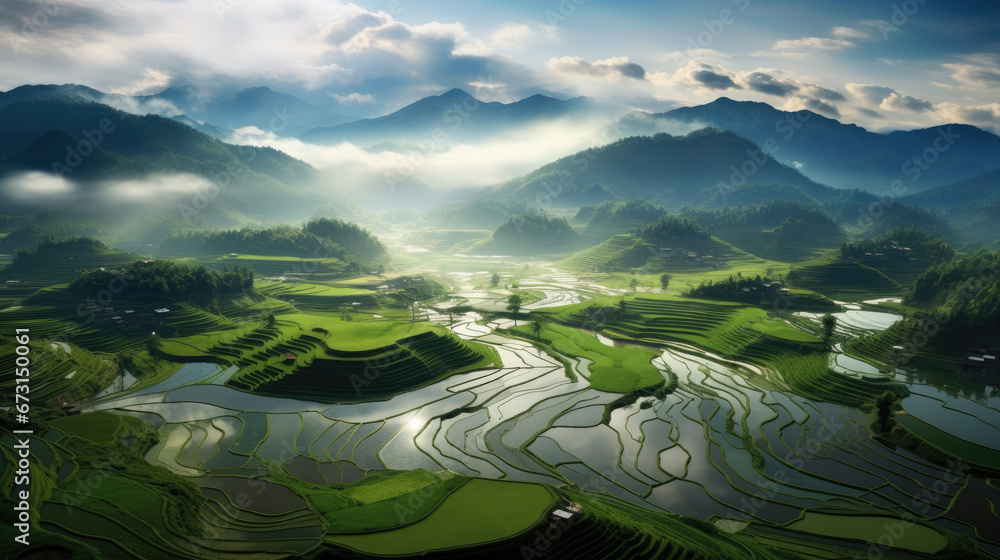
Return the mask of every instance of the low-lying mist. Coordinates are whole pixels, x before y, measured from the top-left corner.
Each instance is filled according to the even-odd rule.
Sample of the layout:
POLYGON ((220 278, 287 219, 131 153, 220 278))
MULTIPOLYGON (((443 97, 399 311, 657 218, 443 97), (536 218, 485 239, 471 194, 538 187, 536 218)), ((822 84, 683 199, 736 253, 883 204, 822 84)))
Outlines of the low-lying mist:
MULTIPOLYGON (((418 142, 402 144, 385 143, 374 146, 360 146, 346 141, 332 146, 307 143, 295 138, 280 137, 272 132, 253 127, 238 128, 228 140, 234 144, 272 147, 304 161, 324 172, 340 195, 372 195, 372 188, 393 190, 400 185, 419 185, 433 191, 451 192, 457 196, 470 196, 470 190, 483 188, 530 172, 550 162, 586 149, 602 146, 632 134, 617 122, 600 119, 560 119, 486 137, 476 142, 450 142, 446 130, 418 142)), ((684 134, 702 127, 698 123, 657 123, 657 132, 684 134)))
POLYGON ((194 198, 214 191, 212 182, 201 176, 190 174, 154 174, 141 178, 93 181, 76 181, 61 175, 33 171, 12 175, 0 183, 0 195, 14 205, 52 209, 71 209, 87 211, 153 212, 163 214, 174 212, 181 216, 180 204, 191 204, 194 198))

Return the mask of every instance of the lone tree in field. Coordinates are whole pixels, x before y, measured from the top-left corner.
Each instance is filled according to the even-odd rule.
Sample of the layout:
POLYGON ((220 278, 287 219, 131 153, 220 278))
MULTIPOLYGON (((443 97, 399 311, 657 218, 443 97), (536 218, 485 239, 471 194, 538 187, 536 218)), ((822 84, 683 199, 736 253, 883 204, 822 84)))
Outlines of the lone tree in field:
POLYGON ((405 291, 400 291, 395 294, 401 302, 405 303, 406 307, 411 311, 411 322, 415 322, 416 316, 416 311, 418 303, 417 299, 413 296, 405 291))
POLYGON ((883 432, 889 431, 894 423, 893 416, 893 409, 897 401, 897 396, 892 392, 887 390, 878 397, 875 402, 875 410, 880 423, 880 427, 883 432))
POLYGON ((829 347, 831 339, 835 330, 837 321, 836 317, 828 313, 822 317, 822 323, 825 347, 829 347))
POLYGON ((147 349, 150 355, 155 355, 161 344, 160 337, 156 332, 153 332, 147 341, 147 349))
POLYGON ((634 277, 630 279, 629 286, 630 291, 634 294, 636 292, 638 284, 638 282, 634 277))
POLYGON ((491 287, 495 288, 499 285, 501 278, 501 276, 497 273, 493 273, 491 277, 490 284, 491 287))
POLYGON ((532 321, 530 325, 531 330, 536 338, 540 338, 540 333, 543 326, 541 321, 536 319, 536 320, 532 321))
POLYGON ((522 303, 522 297, 518 294, 512 294, 507 301, 507 309, 512 311, 514 315, 514 321, 516 327, 516 317, 521 307, 522 303))
POLYGON ((672 277, 672 275, 664 273, 666 274, 661 274, 660 278, 659 278, 661 286, 662 292, 666 292, 670 281, 672 277))

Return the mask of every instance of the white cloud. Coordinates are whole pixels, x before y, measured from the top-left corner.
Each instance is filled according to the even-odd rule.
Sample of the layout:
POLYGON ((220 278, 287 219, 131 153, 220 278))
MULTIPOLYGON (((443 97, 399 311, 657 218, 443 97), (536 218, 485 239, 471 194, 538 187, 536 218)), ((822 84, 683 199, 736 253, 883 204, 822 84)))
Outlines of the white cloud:
POLYGON ((10 176, 0 186, 7 196, 17 200, 36 202, 52 201, 71 195, 75 190, 74 184, 62 176, 39 172, 29 172, 10 176))
POLYGON ((883 110, 892 111, 899 111, 903 110, 914 111, 926 111, 932 109, 933 105, 928 101, 896 92, 894 92, 882 101, 879 107, 883 110))
POLYGON ((778 40, 772 47, 772 51, 795 51, 799 49, 806 48, 825 50, 830 50, 843 51, 848 48, 856 46, 854 42, 842 39, 823 38, 815 37, 807 37, 793 40, 778 40))
POLYGON ((523 49, 528 41, 536 37, 538 33, 529 26, 524 23, 519 25, 506 26, 501 28, 492 34, 492 41, 498 48, 509 49, 523 49))
POLYGON ((170 73, 163 71, 158 68, 147 67, 143 69, 143 75, 139 78, 127 85, 112 89, 111 92, 126 95, 145 95, 157 93, 165 89, 170 85, 172 77, 170 73))
POLYGON ((952 72, 951 78, 963 85, 965 89, 984 90, 993 90, 1000 89, 1000 56, 992 54, 977 54, 963 57, 967 62, 942 64, 942 67, 952 72))
POLYGON ((940 122, 945 123, 959 122, 972 124, 992 131, 1000 135, 1000 103, 994 103, 979 105, 963 106, 949 101, 935 105, 934 114, 940 122))
POLYGON ((339 103, 346 105, 360 105, 369 104, 374 102, 374 98, 372 94, 363 94, 359 92, 352 92, 346 95, 333 93, 328 94, 339 103))
POLYGON ((868 105, 877 105, 896 91, 890 87, 870 84, 848 83, 844 86, 854 97, 868 105))
MULTIPOLYGON (((728 70, 721 66, 715 66, 695 61, 691 61, 675 73, 671 79, 675 82, 703 89, 712 90, 742 89, 742 86, 735 82, 736 75, 728 70)), ((662 83, 662 78, 658 74, 655 81, 651 75, 651 80, 662 83)))
POLYGON ((362 193, 376 183, 384 184, 386 175, 403 173, 406 178, 413 178, 439 189, 450 190, 485 187, 528 172, 554 160, 586 148, 605 144, 619 139, 603 117, 563 119, 523 128, 478 142, 449 145, 443 144, 428 148, 415 148, 399 153, 392 151, 373 153, 346 142, 333 146, 324 146, 305 143, 295 138, 279 137, 272 132, 253 127, 237 128, 229 140, 235 144, 272 147, 309 163, 323 172, 337 178, 337 189, 362 193))
POLYGON ((836 26, 831 31, 832 34, 839 39, 867 40, 866 39, 870 38, 870 34, 864 31, 848 27, 840 26, 836 26))
POLYGON ((158 98, 137 99, 132 97, 111 95, 100 98, 100 102, 129 113, 137 115, 153 114, 168 117, 173 117, 184 113, 171 102, 167 100, 158 98))
POLYGON ((800 86, 792 79, 783 76, 783 72, 777 69, 771 68, 758 68, 756 70, 738 73, 738 80, 745 87, 750 90, 765 94, 783 97, 789 96, 799 90, 800 86))
POLYGON ((908 95, 886 86, 867 84, 847 83, 845 87, 852 95, 856 99, 869 108, 877 107, 884 111, 915 111, 919 112, 931 110, 933 106, 931 102, 908 95))
POLYGON ((624 79, 641 80, 646 80, 646 73, 643 67, 633 62, 627 57, 614 57, 604 60, 598 60, 592 63, 575 56, 565 56, 560 58, 553 58, 548 61, 547 65, 550 70, 559 74, 582 76, 593 79, 612 82, 624 79))
POLYGON ((155 202, 165 197, 175 197, 179 195, 193 195, 199 193, 210 192, 214 187, 213 183, 204 177, 188 174, 171 174, 169 175, 155 175, 142 179, 121 180, 108 182, 103 185, 103 194, 106 198, 122 203, 138 203, 155 202))

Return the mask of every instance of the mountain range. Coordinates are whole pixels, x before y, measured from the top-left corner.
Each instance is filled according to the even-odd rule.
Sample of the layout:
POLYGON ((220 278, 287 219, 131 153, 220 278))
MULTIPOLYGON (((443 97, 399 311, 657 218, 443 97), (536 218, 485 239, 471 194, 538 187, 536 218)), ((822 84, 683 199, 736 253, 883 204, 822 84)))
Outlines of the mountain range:
POLYGON ((438 147, 460 141, 475 141, 525 126, 562 118, 607 118, 623 114, 625 110, 614 106, 598 103, 584 96, 563 100, 539 94, 511 103, 485 102, 456 87, 440 95, 426 97, 385 116, 359 120, 336 126, 319 126, 299 135, 300 140, 318 144, 334 144, 347 141, 366 147, 383 142, 405 144, 428 144, 438 147))
MULTIPOLYGON (((180 86, 145 98, 105 93, 82 85, 21 86, 0 95, 0 183, 21 172, 54 173, 79 184, 73 204, 99 191, 103 182, 181 174, 211 183, 224 173, 227 186, 209 207, 226 223, 246 221, 246 216, 287 216, 330 203, 346 192, 368 193, 370 206, 416 210, 469 198, 566 209, 613 200, 642 197, 671 209, 749 204, 774 196, 822 205, 840 219, 857 220, 858 209, 881 199, 891 203, 882 222, 917 219, 932 222, 946 216, 957 221, 975 212, 977 227, 989 229, 990 220, 984 209, 1000 198, 1000 137, 972 126, 956 124, 881 135, 810 112, 785 113, 765 104, 719 99, 711 103, 658 114, 630 113, 583 98, 564 100, 538 95, 513 103, 484 102, 459 89, 423 99, 388 115, 327 126, 311 126, 349 118, 267 88, 252 88, 213 98, 180 86), (412 148, 440 129, 440 150, 449 151, 447 140, 473 142, 536 124, 568 119, 579 122, 596 115, 616 118, 621 130, 636 134, 539 165, 535 170, 476 192, 441 193, 415 175, 385 192, 386 179, 377 172, 351 174, 317 169, 276 149, 240 147, 224 141, 232 127, 255 126, 283 135, 297 132, 303 141, 373 143, 372 151, 412 148), (133 114, 142 110, 180 106, 192 114, 133 114), (656 131, 678 126, 712 125, 681 136, 656 131), (105 121, 115 130, 96 134, 105 121)), ((27 200, 0 188, 0 202, 8 212, 46 208, 46 200, 27 200)))
POLYGON ((620 125, 625 134, 651 134, 663 127, 683 123, 718 127, 738 133, 765 147, 776 159, 792 165, 816 181, 841 188, 854 188, 877 192, 887 191, 893 180, 904 180, 909 193, 966 179, 1000 166, 1000 137, 971 125, 955 124, 905 131, 894 131, 882 135, 852 124, 846 124, 811 111, 788 112, 776 109, 765 103, 734 100, 722 97, 710 103, 653 114, 632 113, 622 118, 620 125))
MULTIPOLYGON (((177 175, 200 179, 197 184, 215 184, 219 191, 210 197, 212 211, 218 213, 227 210, 257 214, 263 209, 278 214, 304 203, 316 194, 317 171, 306 163, 271 148, 242 147, 220 141, 175 120, 155 115, 134 115, 100 103, 59 96, 42 96, 0 105, 0 122, 5 123, 0 134, 0 179, 32 172, 46 173, 74 182, 75 190, 60 198, 59 203, 88 206, 124 202, 109 199, 100 193, 111 181, 145 181, 154 176, 177 175)), ((0 192, 0 202, 7 211, 25 211, 49 206, 52 199, 36 200, 22 192, 13 192, 8 188, 0 192)), ((186 197, 177 192, 164 193, 146 192, 151 202, 194 198, 196 182, 188 179, 189 193, 186 197)), ((172 190, 186 190, 182 183, 172 190)), ((144 193, 131 193, 138 199, 144 193)))
POLYGON ((613 199, 612 192, 617 190, 625 198, 641 197, 669 208, 678 209, 713 191, 724 194, 750 182, 793 185, 818 200, 825 200, 833 197, 838 191, 813 181, 797 170, 770 158, 757 144, 733 132, 716 128, 704 128, 679 137, 660 132, 652 136, 638 136, 622 139, 602 147, 585 150, 543 166, 532 172, 483 191, 480 196, 490 199, 511 199, 570 207, 601 202, 590 197, 580 200, 581 189, 593 184, 606 185, 607 199, 613 199))

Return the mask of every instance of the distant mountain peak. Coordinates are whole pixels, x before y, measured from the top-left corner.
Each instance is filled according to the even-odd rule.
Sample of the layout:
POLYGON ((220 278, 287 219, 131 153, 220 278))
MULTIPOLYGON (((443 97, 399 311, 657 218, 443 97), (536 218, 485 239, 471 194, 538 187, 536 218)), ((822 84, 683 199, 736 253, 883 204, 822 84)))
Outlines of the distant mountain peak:
POLYGON ((275 92, 266 86, 255 86, 242 89, 235 93, 235 97, 245 97, 258 96, 256 97, 267 95, 275 92))
POLYGON ((458 99, 475 98, 471 94, 459 88, 452 88, 437 97, 444 99, 458 99))

